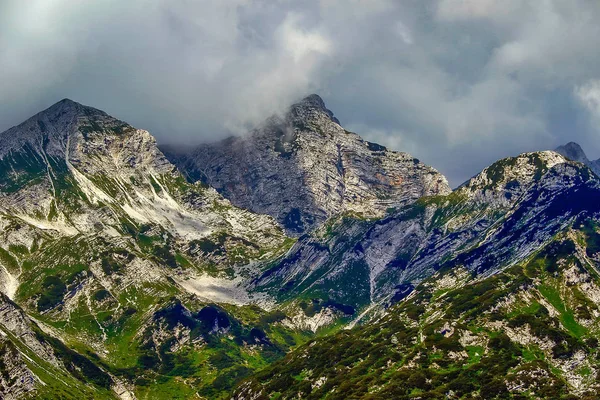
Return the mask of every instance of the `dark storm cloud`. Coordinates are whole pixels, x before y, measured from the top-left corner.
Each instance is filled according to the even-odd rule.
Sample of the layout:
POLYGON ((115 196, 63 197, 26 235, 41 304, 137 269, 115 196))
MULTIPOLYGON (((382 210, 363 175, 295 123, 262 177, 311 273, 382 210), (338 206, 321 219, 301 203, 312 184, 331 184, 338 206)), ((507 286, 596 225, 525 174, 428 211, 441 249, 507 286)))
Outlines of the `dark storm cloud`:
POLYGON ((251 126, 310 92, 319 92, 346 127, 395 149, 408 151, 444 172, 455 185, 496 159, 524 151, 551 148, 571 140, 579 141, 592 157, 600 157, 600 54, 597 50, 600 33, 600 3, 594 1, 438 0, 418 1, 370 0, 272 1, 110 0, 83 2, 71 0, 3 0, 0 5, 0 130, 8 128, 65 96, 102 109, 137 126, 150 130, 163 142, 199 142, 245 132, 251 126))

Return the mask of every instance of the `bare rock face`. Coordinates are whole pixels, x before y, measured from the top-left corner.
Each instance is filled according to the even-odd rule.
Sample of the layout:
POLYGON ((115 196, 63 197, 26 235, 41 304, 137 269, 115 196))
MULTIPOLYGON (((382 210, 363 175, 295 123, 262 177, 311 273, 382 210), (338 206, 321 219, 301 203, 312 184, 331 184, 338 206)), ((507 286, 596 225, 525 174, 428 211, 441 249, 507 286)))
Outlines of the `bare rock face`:
POLYGON ((42 343, 35 337, 30 319, 17 306, 0 293, 0 397, 8 399, 16 399, 25 397, 36 390, 36 377, 27 364, 25 359, 15 344, 17 340, 39 355, 55 365, 59 364, 50 348, 42 343))
POLYGON ((275 217, 289 233, 297 235, 313 229, 330 217, 348 212, 367 217, 382 217, 388 209, 404 206, 423 196, 446 194, 451 192, 445 177, 408 154, 388 150, 383 146, 365 141, 359 136, 343 129, 319 96, 312 95, 293 105, 284 117, 272 117, 260 128, 243 137, 230 138, 218 143, 202 145, 186 155, 172 149, 164 148, 166 155, 193 180, 202 180, 216 189, 237 206, 275 217))
POLYGON ((34 392, 36 383, 35 376, 25 363, 21 354, 12 342, 3 337, 0 337, 0 370, 3 372, 0 375, 0 394, 2 398, 10 400, 24 398, 34 392))
POLYGON ((598 175, 600 175, 600 159, 596 160, 589 160, 586 154, 579 144, 574 142, 570 142, 566 144, 558 147, 555 151, 573 161, 580 162, 588 166, 592 171, 598 175))

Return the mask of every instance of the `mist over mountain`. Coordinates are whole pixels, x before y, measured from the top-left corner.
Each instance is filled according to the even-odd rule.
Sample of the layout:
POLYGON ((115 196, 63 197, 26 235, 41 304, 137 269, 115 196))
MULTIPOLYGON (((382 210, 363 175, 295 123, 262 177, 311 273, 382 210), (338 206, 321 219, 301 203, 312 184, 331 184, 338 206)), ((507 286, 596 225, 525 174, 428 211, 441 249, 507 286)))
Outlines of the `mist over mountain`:
POLYGON ((276 116, 268 120, 262 127, 241 138, 231 138, 214 144, 202 145, 192 150, 163 147, 166 155, 193 181, 199 180, 215 188, 235 204, 259 213, 271 215, 283 225, 289 234, 296 235, 310 231, 331 217, 348 211, 366 217, 381 217, 389 209, 402 206, 420 197, 448 193, 450 189, 445 177, 408 154, 391 151, 381 145, 369 142, 343 128, 319 96, 314 94, 293 105, 283 117, 276 116))

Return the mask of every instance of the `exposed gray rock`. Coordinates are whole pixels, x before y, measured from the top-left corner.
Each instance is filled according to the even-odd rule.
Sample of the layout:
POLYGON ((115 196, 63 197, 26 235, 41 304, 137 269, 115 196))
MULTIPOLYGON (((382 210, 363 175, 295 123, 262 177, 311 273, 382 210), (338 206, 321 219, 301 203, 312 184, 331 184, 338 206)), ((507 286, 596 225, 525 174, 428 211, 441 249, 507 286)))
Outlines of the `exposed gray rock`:
POLYGON ((574 142, 570 142, 566 144, 558 147, 555 151, 573 161, 580 162, 588 166, 593 172, 600 176, 600 159, 596 160, 589 160, 583 149, 582 149, 580 145, 574 142))
POLYGON ((35 376, 25 363, 21 354, 15 345, 5 337, 0 336, 0 397, 7 400, 13 400, 25 398, 35 392, 36 388, 36 381, 35 376))
POLYGON ((275 217, 291 234, 298 235, 313 229, 332 216, 347 212, 368 217, 381 217, 390 209, 402 207, 423 196, 446 194, 451 192, 445 177, 408 154, 389 150, 383 146, 365 141, 359 136, 343 129, 319 96, 312 95, 293 105, 285 116, 271 118, 261 127, 242 137, 233 137, 217 143, 202 145, 186 154, 175 148, 164 147, 165 154, 192 180, 201 180, 214 187, 237 206, 275 217))
POLYGON ((42 358, 55 365, 59 365, 51 349, 37 339, 32 328, 32 322, 26 314, 6 297, 0 293, 0 397, 7 399, 17 399, 22 398, 36 390, 36 376, 27 365, 23 356, 13 341, 19 340, 42 358))
POLYGON ((0 293, 0 324, 5 330, 10 332, 14 335, 29 348, 42 358, 54 365, 58 365, 59 363, 50 347, 46 344, 41 342, 35 333, 31 319, 27 316, 23 310, 5 296, 0 293))

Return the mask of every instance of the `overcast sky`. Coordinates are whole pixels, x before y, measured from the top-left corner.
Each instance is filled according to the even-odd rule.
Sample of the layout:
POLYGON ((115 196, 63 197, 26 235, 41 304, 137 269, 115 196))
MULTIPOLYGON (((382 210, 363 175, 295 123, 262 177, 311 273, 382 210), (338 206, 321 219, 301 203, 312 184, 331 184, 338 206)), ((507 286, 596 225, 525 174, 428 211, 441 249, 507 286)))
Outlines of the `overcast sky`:
POLYGON ((365 138, 410 153, 443 172, 455 186, 497 159, 525 151, 553 148, 568 141, 578 141, 592 159, 600 156, 600 0, 368 0, 273 1, 231 0, 196 1, 190 0, 0 0, 0 132, 65 97, 103 110, 138 127, 150 130, 161 143, 210 141, 240 133, 307 94, 318 93, 347 129, 357 132, 365 138))

